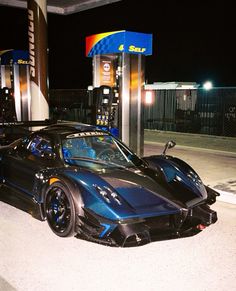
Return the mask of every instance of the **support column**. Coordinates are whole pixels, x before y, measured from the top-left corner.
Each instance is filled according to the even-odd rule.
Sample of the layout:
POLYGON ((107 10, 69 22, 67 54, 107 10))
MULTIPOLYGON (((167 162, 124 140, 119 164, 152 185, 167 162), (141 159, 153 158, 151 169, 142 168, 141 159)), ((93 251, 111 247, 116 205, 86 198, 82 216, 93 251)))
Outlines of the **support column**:
POLYGON ((48 89, 47 50, 47 0, 28 0, 28 26, 29 48, 30 72, 30 80, 31 102, 31 120, 43 120, 49 118, 49 110, 48 89))
POLYGON ((142 157, 144 148, 144 139, 143 116, 143 100, 145 68, 144 59, 144 55, 135 55, 123 53, 122 56, 122 65, 121 90, 121 129, 121 137, 122 141, 128 145, 135 152, 142 157))
POLYGON ((130 144, 130 96, 131 92, 130 87, 131 80, 130 79, 130 54, 124 53, 122 53, 121 56, 121 65, 120 63, 122 73, 120 78, 121 82, 120 87, 120 96, 121 98, 119 106, 120 106, 120 114, 119 118, 121 119, 119 131, 120 129, 120 135, 121 139, 125 144, 129 146, 130 144))
POLYGON ((14 89, 15 109, 16 113, 17 121, 29 121, 31 117, 30 112, 31 106, 30 89, 29 72, 28 65, 22 65, 14 64, 13 68, 14 84, 14 89))
POLYGON ((10 65, 1 65, 1 86, 2 88, 5 87, 11 88, 11 72, 10 65))

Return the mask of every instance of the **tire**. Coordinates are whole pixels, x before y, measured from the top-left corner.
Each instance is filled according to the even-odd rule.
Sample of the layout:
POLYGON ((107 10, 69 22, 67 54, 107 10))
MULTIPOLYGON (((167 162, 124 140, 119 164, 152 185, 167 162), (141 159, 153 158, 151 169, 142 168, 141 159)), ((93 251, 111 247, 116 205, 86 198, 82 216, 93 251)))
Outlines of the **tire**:
POLYGON ((49 186, 46 192, 44 206, 44 211, 48 224, 52 230, 55 234, 61 237, 67 237, 75 235, 75 229, 76 215, 74 202, 71 194, 66 184, 58 181, 49 186))

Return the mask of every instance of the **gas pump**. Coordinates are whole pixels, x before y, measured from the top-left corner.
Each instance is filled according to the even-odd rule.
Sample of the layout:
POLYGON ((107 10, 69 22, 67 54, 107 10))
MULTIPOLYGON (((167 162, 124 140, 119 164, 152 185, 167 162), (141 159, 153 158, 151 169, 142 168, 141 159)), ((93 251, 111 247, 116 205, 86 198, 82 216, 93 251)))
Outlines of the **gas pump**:
POLYGON ((94 89, 99 91, 102 97, 97 99, 99 103, 97 109, 94 113, 96 117, 95 123, 99 126, 106 126, 111 132, 116 127, 116 132, 120 139, 139 155, 143 155, 144 141, 143 114, 144 86, 145 82, 145 75, 144 71, 145 67, 144 57, 152 54, 152 35, 143 33, 122 30, 118 31, 108 32, 93 35, 86 37, 86 56, 93 58, 93 87, 101 89, 94 89), (115 93, 116 89, 118 96, 117 102, 111 101, 115 93), (104 86, 110 86, 111 90, 106 96, 106 91, 104 86))
POLYGON ((15 105, 12 90, 11 90, 7 87, 3 87, 5 88, 0 89, 0 121, 3 122, 9 122, 16 121, 16 118, 15 105))
POLYGON ((0 51, 0 87, 9 89, 12 95, 8 95, 12 97, 10 101, 14 101, 15 115, 17 121, 29 121, 31 118, 31 97, 30 90, 29 67, 29 58, 28 51, 16 50, 8 50, 0 51))
POLYGON ((104 130, 107 130, 117 137, 119 136, 118 123, 118 104, 119 102, 118 93, 117 89, 106 86, 104 85, 93 89, 93 98, 95 106, 95 118, 93 121, 94 124, 104 130))

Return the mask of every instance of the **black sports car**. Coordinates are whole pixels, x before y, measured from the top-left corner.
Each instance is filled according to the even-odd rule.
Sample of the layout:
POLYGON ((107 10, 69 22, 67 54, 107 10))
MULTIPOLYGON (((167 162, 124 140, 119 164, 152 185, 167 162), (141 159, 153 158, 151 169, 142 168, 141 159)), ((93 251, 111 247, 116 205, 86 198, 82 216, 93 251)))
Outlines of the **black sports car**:
POLYGON ((113 246, 133 246, 142 245, 153 241, 194 235, 217 220, 217 213, 210 209, 209 205, 213 204, 219 194, 203 184, 197 173, 184 161, 166 154, 167 149, 174 146, 174 142, 168 142, 163 153, 159 155, 141 158, 136 155, 125 145, 108 132, 102 131, 93 126, 69 122, 52 125, 32 133, 0 149, 0 156, 1 184, 0 199, 31 213, 35 217, 41 220, 46 220, 54 233, 60 237, 74 236, 88 240, 113 246))

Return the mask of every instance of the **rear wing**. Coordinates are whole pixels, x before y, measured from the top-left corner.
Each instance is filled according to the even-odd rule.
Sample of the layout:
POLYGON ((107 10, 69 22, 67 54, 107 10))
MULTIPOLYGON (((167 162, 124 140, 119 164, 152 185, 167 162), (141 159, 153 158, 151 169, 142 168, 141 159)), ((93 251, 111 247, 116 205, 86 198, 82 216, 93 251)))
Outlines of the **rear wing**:
POLYGON ((9 144, 15 140, 20 138, 30 133, 43 127, 44 127, 57 123, 57 121, 53 120, 44 120, 42 121, 37 121, 9 122, 0 122, 0 145, 5 145, 9 144))

